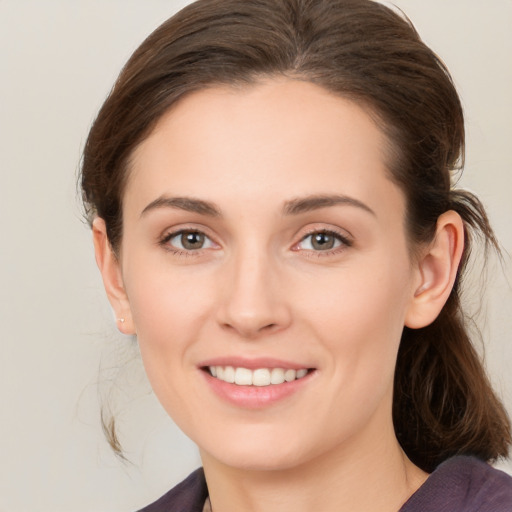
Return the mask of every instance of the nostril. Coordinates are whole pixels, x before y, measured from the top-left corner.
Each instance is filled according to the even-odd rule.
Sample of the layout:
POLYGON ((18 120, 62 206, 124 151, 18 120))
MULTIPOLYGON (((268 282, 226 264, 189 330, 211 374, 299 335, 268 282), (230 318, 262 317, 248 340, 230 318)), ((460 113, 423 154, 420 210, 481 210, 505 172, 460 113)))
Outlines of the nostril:
POLYGON ((280 325, 277 323, 271 323, 258 326, 253 324, 245 323, 232 323, 226 322, 221 325, 221 328, 228 332, 236 333, 243 338, 250 340, 259 338, 263 335, 270 335, 280 330, 280 325))

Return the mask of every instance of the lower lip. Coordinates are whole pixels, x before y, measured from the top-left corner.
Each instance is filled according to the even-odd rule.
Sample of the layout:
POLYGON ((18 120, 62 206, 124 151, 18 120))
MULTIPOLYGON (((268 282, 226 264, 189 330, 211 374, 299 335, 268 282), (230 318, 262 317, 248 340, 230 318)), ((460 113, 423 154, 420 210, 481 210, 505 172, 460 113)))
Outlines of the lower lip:
POLYGON ((248 409, 261 409, 275 404, 282 401, 301 390, 310 380, 314 372, 309 372, 305 377, 289 382, 265 386, 242 386, 225 382, 212 376, 206 371, 201 370, 207 383, 216 395, 235 406, 248 409))

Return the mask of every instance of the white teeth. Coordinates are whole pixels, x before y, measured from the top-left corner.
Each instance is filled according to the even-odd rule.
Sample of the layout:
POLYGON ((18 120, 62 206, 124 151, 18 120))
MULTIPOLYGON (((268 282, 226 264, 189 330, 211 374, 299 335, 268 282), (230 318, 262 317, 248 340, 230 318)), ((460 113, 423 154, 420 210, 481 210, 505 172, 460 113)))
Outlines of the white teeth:
POLYGON ((220 380, 238 385, 245 386, 251 385, 258 386, 264 386, 281 384, 305 377, 309 371, 305 368, 297 370, 293 369, 273 368, 261 368, 254 370, 241 367, 223 366, 209 366, 210 374, 220 380))
POLYGON ((281 384, 286 381, 285 380, 285 372, 283 369, 279 368, 275 368, 273 369, 272 369, 270 378, 271 384, 281 384))
POLYGON ((298 380, 299 379, 303 377, 307 374, 307 369, 299 369, 301 370, 297 370, 296 376, 298 380))
POLYGON ((285 372, 284 377, 285 375, 285 380, 288 382, 290 382, 296 379, 296 370, 291 369, 287 369, 285 372))
POLYGON ((251 370, 244 368, 240 368, 240 367, 236 369, 234 382, 238 385, 251 385, 252 383, 252 374, 251 370))
POLYGON ((226 366, 224 370, 223 376, 223 380, 229 383, 234 383, 235 381, 235 369, 231 366, 226 366))
POLYGON ((270 385, 271 381, 270 376, 270 371, 267 369, 258 369, 253 372, 252 379, 252 384, 255 386, 266 386, 270 385))

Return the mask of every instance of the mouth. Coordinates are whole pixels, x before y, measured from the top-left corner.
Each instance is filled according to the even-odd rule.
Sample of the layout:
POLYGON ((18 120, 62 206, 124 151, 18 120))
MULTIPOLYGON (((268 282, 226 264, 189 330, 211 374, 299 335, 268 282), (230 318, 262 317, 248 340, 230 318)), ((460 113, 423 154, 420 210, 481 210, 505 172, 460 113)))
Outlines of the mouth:
POLYGON ((273 368, 262 368, 252 369, 241 367, 214 365, 216 366, 211 366, 203 367, 203 370, 216 379, 230 384, 234 384, 238 386, 252 386, 261 387, 279 385, 302 379, 314 370, 310 368, 302 368, 296 369, 275 367, 273 368))

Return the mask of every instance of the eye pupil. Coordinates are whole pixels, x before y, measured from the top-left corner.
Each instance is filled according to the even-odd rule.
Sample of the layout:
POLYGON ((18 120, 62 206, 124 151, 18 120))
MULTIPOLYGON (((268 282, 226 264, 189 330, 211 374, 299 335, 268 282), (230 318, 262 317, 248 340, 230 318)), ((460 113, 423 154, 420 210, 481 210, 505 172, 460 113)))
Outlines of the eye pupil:
POLYGON ((181 243, 184 248, 192 250, 195 249, 200 249, 204 245, 205 235, 201 233, 197 232, 184 232, 181 236, 181 243))
POLYGON ((326 250, 334 248, 335 239, 333 236, 327 233, 317 233, 312 236, 312 247, 316 249, 322 250, 326 250))

